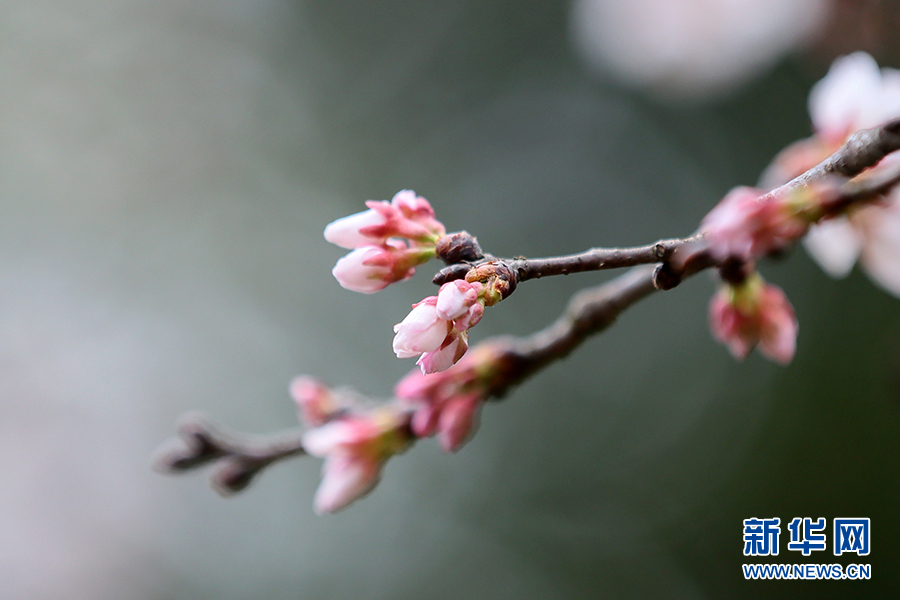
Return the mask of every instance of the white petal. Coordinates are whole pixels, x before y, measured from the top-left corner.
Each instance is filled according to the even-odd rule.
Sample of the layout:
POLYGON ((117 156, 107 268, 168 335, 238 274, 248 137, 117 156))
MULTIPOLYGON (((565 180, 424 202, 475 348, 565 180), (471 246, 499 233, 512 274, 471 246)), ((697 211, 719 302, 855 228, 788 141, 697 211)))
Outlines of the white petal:
POLYGON ((339 446, 353 443, 358 441, 358 436, 351 424, 343 421, 333 421, 309 430, 303 434, 302 443, 304 449, 309 455, 323 457, 334 451, 339 446))
POLYGON ((879 285, 895 296, 900 297, 900 202, 896 201, 891 205, 887 207, 872 207, 865 209, 867 239, 863 249, 861 262, 868 275, 879 285))
POLYGON ((900 70, 885 68, 882 71, 882 80, 881 93, 878 98, 873 100, 870 104, 871 116, 872 125, 865 125, 865 127, 870 127, 878 125, 896 117, 900 117, 900 70))
POLYGON ((326 240, 343 248, 352 249, 382 241, 380 238, 373 238, 362 234, 359 229, 384 223, 384 218, 374 210, 369 209, 338 219, 327 225, 324 231, 324 236, 326 240))
POLYGON ((448 320, 452 320, 461 316, 467 312, 470 305, 467 301, 467 293, 461 289, 455 282, 450 282, 443 285, 438 294, 438 298, 436 306, 437 314, 442 318, 448 320))
POLYGON ((812 258, 831 276, 837 278, 845 277, 849 273, 860 254, 862 243, 860 234, 846 218, 841 217, 821 222, 813 226, 803 240, 804 246, 812 258))
POLYGON ((412 310, 402 322, 394 326, 395 336, 392 344, 394 351, 399 358, 408 358, 426 352, 437 350, 441 345, 448 332, 450 326, 450 322, 440 319, 437 315, 434 304, 419 304, 412 310))
POLYGON ((848 130, 854 130, 879 124, 859 124, 868 116, 866 106, 872 98, 881 98, 881 73, 877 64, 873 58, 864 52, 855 52, 834 61, 827 75, 813 86, 809 98, 809 110, 814 126, 819 133, 829 137, 846 134, 848 130))
POLYGON ((366 494, 374 488, 379 479, 380 467, 377 462, 358 457, 343 455, 334 455, 328 457, 323 465, 322 474, 322 480, 316 492, 314 500, 314 509, 317 514, 330 513, 338 511, 366 494))

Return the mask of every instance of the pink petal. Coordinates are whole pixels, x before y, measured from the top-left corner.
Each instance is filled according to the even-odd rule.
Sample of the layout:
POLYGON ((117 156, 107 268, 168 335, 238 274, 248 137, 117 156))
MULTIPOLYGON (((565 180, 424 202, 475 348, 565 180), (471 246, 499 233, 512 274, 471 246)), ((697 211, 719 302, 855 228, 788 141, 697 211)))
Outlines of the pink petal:
POLYGON ((315 427, 326 423, 338 408, 335 401, 330 388, 319 380, 309 376, 302 375, 293 379, 289 386, 290 394, 297 404, 303 421, 310 426, 315 427))
POLYGON ((467 333, 452 329, 445 338, 441 346, 438 350, 424 353, 419 359, 416 364, 420 366, 425 375, 444 371, 448 369, 461 359, 468 349, 467 333))
POLYGON ((769 334, 762 336, 759 344, 759 348, 763 355, 770 359, 783 365, 789 364, 795 355, 798 330, 796 320, 789 324, 785 324, 776 328, 769 334))
POLYGON ((796 340, 798 332, 798 324, 794 310, 783 290, 776 286, 766 283, 758 298, 759 324, 759 346, 761 351, 766 357, 785 365, 791 362, 796 350, 796 340))
POLYGON ((302 436, 302 444, 307 453, 313 456, 324 457, 335 451, 338 447, 356 444, 365 439, 364 433, 355 421, 335 420, 307 431, 302 436))
POLYGON ((410 426, 413 432, 416 436, 421 438, 431 436, 437 431, 438 421, 440 414, 440 407, 435 404, 425 404, 416 409, 413 415, 410 426))
POLYGON ((741 360, 745 359, 756 345, 756 340, 748 338, 746 334, 746 318, 720 293, 716 293, 710 302, 709 313, 710 328, 715 339, 727 346, 730 352, 736 359, 741 360))
POLYGON ((900 297, 900 199, 894 199, 891 204, 885 207, 879 206, 873 206, 865 208, 866 214, 854 215, 867 218, 866 237, 863 249, 861 262, 869 277, 887 291, 896 297, 900 297))
POLYGON ((455 452, 464 444, 472 431, 477 411, 480 406, 480 399, 476 396, 466 396, 455 398, 447 402, 441 411, 438 428, 439 439, 442 449, 446 452, 455 452))
POLYGON ((436 307, 438 315, 442 318, 448 320, 456 319, 466 313, 473 302, 477 298, 477 294, 471 299, 466 282, 459 282, 464 285, 458 285, 458 281, 453 281, 444 284, 440 289, 436 307))
POLYGON ((766 357, 785 365, 790 363, 795 353, 798 330, 798 323, 792 306, 781 288, 767 284, 760 300, 760 308, 762 321, 759 346, 761 351, 766 357))
POLYGON ((321 482, 314 497, 314 509, 317 514, 332 513, 342 509, 371 491, 377 483, 380 475, 380 463, 375 460, 369 460, 344 454, 335 454, 327 457, 323 465, 321 482))
POLYGON ((469 308, 468 312, 454 321, 454 327, 460 331, 466 331, 477 324, 483 316, 484 312, 484 305, 480 302, 476 302, 469 308))
POLYGON ((384 240, 383 238, 373 237, 363 234, 360 230, 367 227, 382 225, 385 221, 384 217, 374 210, 366 210, 338 219, 327 225, 324 231, 324 236, 326 240, 343 248, 352 249, 362 246, 376 244, 384 240))
POLYGON ((371 294, 383 289, 393 281, 389 271, 383 268, 366 265, 367 261, 379 257, 382 252, 381 248, 374 246, 361 246, 338 260, 332 271, 333 275, 342 287, 349 290, 361 293, 371 294))
POLYGON ((425 352, 436 350, 441 346, 450 328, 450 323, 438 317, 434 304, 418 303, 402 322, 394 326, 395 336, 393 342, 393 350, 399 358, 409 358, 425 352))

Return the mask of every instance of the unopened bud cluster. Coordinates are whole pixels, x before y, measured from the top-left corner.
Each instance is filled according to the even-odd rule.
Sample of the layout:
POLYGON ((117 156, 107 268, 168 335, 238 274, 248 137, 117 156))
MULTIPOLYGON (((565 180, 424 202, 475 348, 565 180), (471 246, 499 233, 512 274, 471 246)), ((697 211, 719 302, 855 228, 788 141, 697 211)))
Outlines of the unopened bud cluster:
POLYGON ((325 228, 324 237, 330 242, 353 251, 338 261, 332 272, 342 286, 353 291, 364 293, 375 293, 392 283, 410 278, 415 272, 415 267, 426 262, 435 256, 436 243, 445 232, 444 225, 437 221, 428 201, 409 190, 403 190, 395 195, 391 201, 367 201, 368 210, 336 220, 325 228))
POLYGON ((307 376, 300 376, 291 383, 291 393, 298 405, 302 419, 309 428, 303 436, 302 444, 308 454, 323 458, 322 479, 314 499, 314 507, 317 513, 330 513, 341 509, 369 492, 378 483, 383 465, 391 456, 403 452, 411 442, 408 412, 396 405, 389 404, 375 408, 360 407, 352 398, 343 397, 322 382, 307 376))
POLYGON ((408 189, 395 195, 391 201, 367 201, 369 210, 336 220, 325 228, 325 239, 353 251, 338 261, 332 272, 343 287, 363 293, 374 293, 392 283, 407 279, 414 274, 416 266, 436 257, 453 266, 462 267, 460 278, 443 283, 436 296, 430 296, 415 304, 406 318, 394 326, 393 350, 399 358, 417 357, 417 364, 425 374, 444 371, 461 359, 468 349, 468 330, 479 322, 486 306, 493 306, 513 292, 516 282, 515 275, 504 263, 492 261, 476 264, 485 257, 476 239, 465 231, 445 235, 445 227, 436 218, 429 202, 408 189))
POLYGON ((444 451, 453 452, 459 449, 470 436, 476 425, 480 407, 504 373, 505 353, 498 348, 487 345, 477 349, 452 368, 434 375, 427 375, 416 369, 398 383, 395 390, 396 399, 376 407, 365 406, 356 394, 346 390, 338 391, 309 376, 296 377, 290 388, 302 420, 308 428, 301 441, 307 454, 323 458, 322 479, 314 499, 314 508, 320 514, 338 511, 365 495, 377 485, 384 465, 392 456, 404 452, 415 439, 437 436, 444 451))

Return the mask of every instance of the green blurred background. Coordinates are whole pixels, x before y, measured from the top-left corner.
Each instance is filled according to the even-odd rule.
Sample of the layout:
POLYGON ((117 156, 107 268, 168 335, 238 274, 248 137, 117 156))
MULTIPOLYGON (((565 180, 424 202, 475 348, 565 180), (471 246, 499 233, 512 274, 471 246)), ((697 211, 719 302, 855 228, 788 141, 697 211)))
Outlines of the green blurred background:
MULTIPOLYGON (((303 372, 383 398, 412 364, 392 356, 391 329, 421 297, 433 293, 429 267, 412 280, 369 297, 344 291, 329 274, 341 251, 321 239, 324 224, 409 187, 428 198, 449 230, 468 229, 494 254, 538 256, 687 235, 728 188, 753 182, 777 150, 810 132, 805 97, 832 57, 792 56, 730 95, 687 104, 625 87, 584 65, 569 40, 569 4, 556 2, 386 0, 378 3, 270 0, 176 2, 8 0, 0 9, 0 474, 0 599, 647 598, 887 598, 900 592, 900 518, 896 513, 900 467, 900 304, 855 271, 846 281, 829 280, 801 250, 762 271, 791 297, 801 323, 797 358, 785 369, 753 356, 739 365, 709 335, 705 314, 714 283, 704 275, 635 306, 613 329, 484 410, 479 434, 457 455, 442 455, 432 439, 389 463, 382 483, 370 497, 334 517, 316 518, 310 509, 320 464, 300 459, 270 469, 249 491, 226 501, 214 495, 202 475, 168 478, 150 472, 149 458, 183 412, 198 409, 239 430, 263 433, 297 425, 286 383, 303 372), (781 554, 767 562, 870 562, 871 581, 744 582, 742 550, 742 519, 781 517, 781 554), (798 517, 871 517, 873 551, 866 559, 836 559, 828 549, 807 559, 786 549, 788 521, 798 517)), ((554 320, 572 292, 607 276, 588 274, 525 284, 472 331, 473 342, 500 333, 526 334, 554 320)))

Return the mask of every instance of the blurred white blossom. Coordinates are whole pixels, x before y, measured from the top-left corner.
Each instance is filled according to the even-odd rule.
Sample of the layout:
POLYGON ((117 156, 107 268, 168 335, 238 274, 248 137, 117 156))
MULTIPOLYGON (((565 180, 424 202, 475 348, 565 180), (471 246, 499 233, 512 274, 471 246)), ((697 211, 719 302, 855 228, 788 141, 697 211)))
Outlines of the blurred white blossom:
POLYGON ((706 97, 726 92, 765 70, 786 54, 807 44, 825 24, 829 8, 829 0, 575 0, 572 13, 572 34, 578 49, 590 63, 602 69, 608 69, 629 84, 667 94, 690 98, 706 97))
MULTIPOLYGON (((880 69, 874 59, 866 53, 857 52, 836 60, 826 76, 814 86, 810 94, 809 108, 816 134, 804 147, 814 146, 819 151, 812 154, 818 158, 824 158, 843 144, 848 136, 857 130, 874 127, 900 115, 900 71, 893 69, 880 69)), ((900 296, 900 193, 895 189, 883 202, 852 209, 847 215, 824 222, 812 228, 804 241, 806 250, 833 278, 846 276, 858 259, 868 275, 879 285, 896 296, 900 296)), ((881 169, 897 163, 899 157, 889 156, 876 168, 881 169)), ((785 161, 791 162, 790 156, 785 155, 785 161)))

